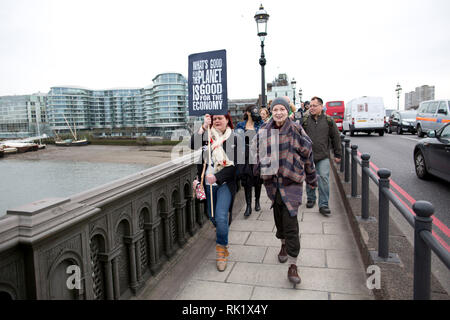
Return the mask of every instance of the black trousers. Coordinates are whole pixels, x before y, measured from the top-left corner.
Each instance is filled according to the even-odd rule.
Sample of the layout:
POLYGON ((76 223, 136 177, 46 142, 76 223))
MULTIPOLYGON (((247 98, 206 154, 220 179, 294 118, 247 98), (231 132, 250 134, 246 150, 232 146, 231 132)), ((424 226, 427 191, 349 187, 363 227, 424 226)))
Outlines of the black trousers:
POLYGON ((274 218, 277 231, 276 232, 276 237, 279 239, 285 239, 286 249, 289 256, 293 257, 297 257, 299 253, 300 249, 299 228, 297 216, 290 216, 289 212, 286 206, 283 201, 280 193, 278 189, 277 190, 274 204, 273 206, 274 218))

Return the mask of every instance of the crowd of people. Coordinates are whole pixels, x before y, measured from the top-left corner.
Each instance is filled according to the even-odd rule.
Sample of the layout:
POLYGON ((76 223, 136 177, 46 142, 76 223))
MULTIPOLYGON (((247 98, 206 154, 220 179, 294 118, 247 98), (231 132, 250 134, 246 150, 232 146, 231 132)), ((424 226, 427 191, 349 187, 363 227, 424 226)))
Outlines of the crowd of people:
POLYGON ((221 115, 205 115, 202 126, 191 136, 191 149, 203 148, 202 160, 198 167, 198 177, 194 188, 200 187, 204 190, 207 214, 216 229, 216 264, 218 271, 225 271, 229 257, 228 244, 229 227, 232 219, 232 212, 235 195, 240 185, 244 189, 246 204, 244 217, 249 217, 252 213, 252 189, 255 195, 254 210, 261 211, 260 196, 263 184, 271 202, 276 230, 276 236, 280 241, 279 262, 288 264, 288 280, 296 285, 301 282, 297 268, 297 258, 300 251, 299 228, 297 217, 298 209, 302 203, 303 186, 306 182, 307 203, 306 207, 311 208, 315 205, 318 191, 318 199, 319 213, 330 217, 331 211, 328 204, 329 192, 330 151, 333 150, 334 161, 339 163, 342 156, 339 131, 333 119, 324 112, 323 99, 316 97, 302 103, 298 111, 287 97, 280 97, 268 102, 268 107, 259 108, 254 104, 244 110, 244 121, 237 123, 236 128, 229 113, 221 115))

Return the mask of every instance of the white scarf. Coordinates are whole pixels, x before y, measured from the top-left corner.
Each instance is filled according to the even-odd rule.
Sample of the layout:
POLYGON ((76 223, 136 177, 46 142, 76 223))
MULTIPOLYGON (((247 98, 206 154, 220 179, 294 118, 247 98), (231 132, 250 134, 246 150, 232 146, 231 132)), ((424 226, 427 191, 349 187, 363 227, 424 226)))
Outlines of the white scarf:
POLYGON ((231 127, 227 127, 226 131, 223 134, 212 126, 211 131, 211 136, 212 140, 210 141, 211 145, 212 154, 211 159, 214 164, 214 174, 226 167, 234 165, 234 162, 230 160, 227 155, 222 146, 225 141, 229 138, 232 133, 231 127))

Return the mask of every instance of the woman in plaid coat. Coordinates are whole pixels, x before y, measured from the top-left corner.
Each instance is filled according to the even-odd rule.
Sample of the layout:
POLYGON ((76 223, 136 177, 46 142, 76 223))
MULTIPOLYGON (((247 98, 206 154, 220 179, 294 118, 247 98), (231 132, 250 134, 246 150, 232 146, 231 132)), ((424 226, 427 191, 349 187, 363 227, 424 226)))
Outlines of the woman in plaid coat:
POLYGON ((275 98, 271 104, 270 108, 272 115, 272 119, 262 126, 252 143, 252 155, 256 158, 255 175, 260 175, 264 182, 267 194, 272 203, 276 228, 276 237, 281 240, 281 249, 277 257, 282 264, 289 260, 288 280, 297 285, 301 281, 297 271, 297 258, 300 250, 299 231, 297 216, 297 212, 302 200, 303 182, 305 181, 312 188, 317 188, 317 180, 312 151, 312 142, 299 124, 291 120, 288 116, 290 108, 289 104, 284 98, 275 98))

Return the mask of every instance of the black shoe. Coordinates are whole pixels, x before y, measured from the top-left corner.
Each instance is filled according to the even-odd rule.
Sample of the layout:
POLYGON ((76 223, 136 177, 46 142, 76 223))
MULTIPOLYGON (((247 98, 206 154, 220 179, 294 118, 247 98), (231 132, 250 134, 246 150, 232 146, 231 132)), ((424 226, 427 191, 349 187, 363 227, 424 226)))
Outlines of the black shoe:
POLYGON ((244 215, 246 217, 250 216, 252 212, 251 205, 252 191, 251 187, 247 187, 247 186, 244 188, 246 201, 247 206, 244 215))
POLYGON ((310 208, 314 207, 315 203, 315 201, 312 201, 308 200, 306 204, 306 208, 310 208))
POLYGON ((258 199, 256 200, 255 201, 255 211, 257 211, 257 212, 261 210, 260 203, 259 204, 259 199, 258 199))
POLYGON ((261 186, 262 185, 258 184, 256 185, 255 186, 255 211, 257 211, 257 212, 261 210, 259 199, 260 199, 261 190, 261 186))
POLYGON ((246 217, 250 216, 252 212, 251 205, 247 205, 246 209, 244 213, 245 218, 246 217))
POLYGON ((322 207, 320 207, 319 210, 320 213, 326 216, 329 216, 331 213, 330 209, 326 206, 322 207))

